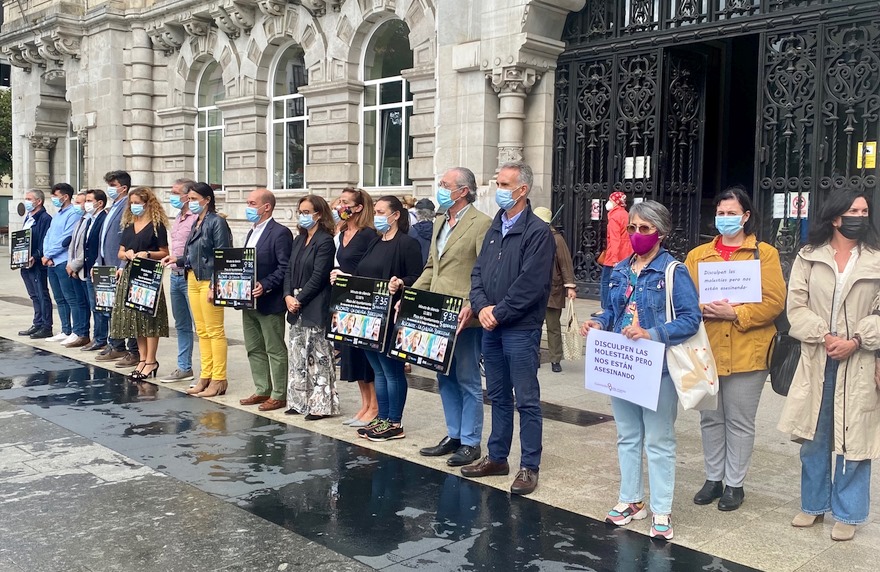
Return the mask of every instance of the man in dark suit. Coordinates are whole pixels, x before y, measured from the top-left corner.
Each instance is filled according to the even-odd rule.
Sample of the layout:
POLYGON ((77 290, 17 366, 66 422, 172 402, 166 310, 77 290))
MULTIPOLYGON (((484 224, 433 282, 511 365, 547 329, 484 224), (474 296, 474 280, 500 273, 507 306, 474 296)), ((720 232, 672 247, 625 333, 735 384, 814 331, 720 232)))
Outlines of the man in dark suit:
POLYGON ((109 315, 105 312, 99 312, 96 308, 96 295, 91 270, 96 265, 99 255, 100 240, 104 223, 107 217, 106 207, 107 197, 105 191, 98 189, 87 191, 85 206, 86 216, 91 216, 92 223, 88 229, 85 241, 85 257, 83 269, 90 309, 92 313, 94 325, 93 332, 93 340, 91 344, 82 348, 82 351, 95 351, 102 350, 106 347, 109 329, 109 315))
POLYGON ((288 357, 285 341, 285 317, 286 307, 283 297, 283 287, 292 248, 293 238, 290 229, 276 222, 272 217, 276 202, 274 194, 265 189, 257 189, 250 193, 247 200, 246 218, 255 225, 246 237, 245 248, 256 248, 257 282, 253 291, 256 302, 255 310, 242 310, 243 334, 255 388, 255 394, 239 401, 243 405, 258 405, 261 412, 286 408, 288 357))
POLYGON ((22 336, 28 336, 34 339, 44 339, 52 336, 53 319, 52 314, 52 303, 49 292, 48 277, 48 270, 42 263, 43 252, 42 247, 45 236, 50 226, 52 218, 44 208, 45 193, 41 190, 35 189, 26 193, 24 202, 26 214, 23 229, 31 228, 31 253, 28 266, 21 269, 21 275, 34 308, 34 316, 31 328, 18 332, 22 336))

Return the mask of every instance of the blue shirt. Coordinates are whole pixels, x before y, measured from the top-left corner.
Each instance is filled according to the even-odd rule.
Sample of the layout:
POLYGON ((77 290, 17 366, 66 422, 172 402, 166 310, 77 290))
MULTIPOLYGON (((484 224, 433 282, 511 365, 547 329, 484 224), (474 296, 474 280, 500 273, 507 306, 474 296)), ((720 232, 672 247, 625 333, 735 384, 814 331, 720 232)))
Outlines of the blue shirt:
POLYGON ((516 215, 509 219, 506 211, 501 215, 502 229, 502 237, 504 237, 514 225, 518 219, 524 211, 521 211, 516 215))
POLYGON ((43 242, 43 256, 51 260, 56 267, 67 262, 68 258, 68 249, 63 244, 64 240, 72 236, 75 227, 81 216, 78 212, 73 209, 71 204, 69 204, 58 212, 52 220, 43 242))

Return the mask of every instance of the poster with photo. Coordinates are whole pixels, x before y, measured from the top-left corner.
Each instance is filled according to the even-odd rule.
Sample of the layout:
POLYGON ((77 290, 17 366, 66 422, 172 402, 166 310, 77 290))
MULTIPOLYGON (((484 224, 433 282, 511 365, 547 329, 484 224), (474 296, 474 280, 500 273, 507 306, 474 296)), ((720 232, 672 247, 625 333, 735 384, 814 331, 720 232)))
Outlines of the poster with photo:
POLYGON ((338 276, 332 288, 330 309, 326 331, 328 339, 366 349, 384 352, 391 311, 391 296, 389 292, 388 281, 352 276, 338 276))
POLYGON ((255 248, 221 248, 214 251, 214 274, 213 278, 214 288, 214 305, 228 307, 236 309, 252 309, 256 306, 253 291, 256 284, 256 253, 255 248))
POLYGON ((96 266, 92 268, 92 280, 96 298, 96 310, 107 312, 111 312, 114 306, 117 282, 116 279, 116 272, 117 268, 114 266, 96 266))
POLYGON ((11 238, 11 257, 10 268, 13 269, 27 268, 31 255, 32 229, 24 229, 12 233, 11 238))
POLYGON ((393 344, 387 353, 391 357, 445 374, 449 371, 457 337, 458 317, 464 302, 462 298, 444 295, 428 291, 406 288, 403 293, 397 318, 392 335, 393 344))
POLYGON ((155 317, 158 307, 158 302, 161 291, 164 268, 159 261, 142 258, 135 258, 131 263, 130 278, 124 302, 125 306, 155 317))

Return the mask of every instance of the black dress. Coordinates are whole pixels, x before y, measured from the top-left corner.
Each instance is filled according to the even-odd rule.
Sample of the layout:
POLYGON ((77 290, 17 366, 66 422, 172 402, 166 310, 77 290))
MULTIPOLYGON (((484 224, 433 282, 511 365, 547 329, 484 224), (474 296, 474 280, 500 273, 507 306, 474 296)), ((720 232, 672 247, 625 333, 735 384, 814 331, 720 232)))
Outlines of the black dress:
MULTIPOLYGON (((159 294, 158 308, 155 317, 133 309, 125 307, 121 302, 125 298, 130 280, 130 262, 125 265, 121 279, 117 282, 116 299, 119 303, 115 304, 111 314, 110 337, 116 339, 143 337, 169 337, 169 328, 167 310, 163 287, 159 294)), ((140 232, 135 232, 133 224, 123 228, 120 239, 120 245, 126 250, 133 250, 134 252, 149 251, 155 252, 168 247, 167 232, 163 225, 156 226, 151 222, 144 227, 140 232)))
MULTIPOLYGON (((339 234, 339 243, 336 254, 339 269, 346 274, 355 274, 358 264, 372 244, 379 238, 376 231, 371 228, 364 228, 357 232, 352 238, 347 245, 343 245, 343 234, 339 234)), ((349 382, 358 381, 374 382, 374 373, 362 349, 340 344, 340 380, 349 382)))

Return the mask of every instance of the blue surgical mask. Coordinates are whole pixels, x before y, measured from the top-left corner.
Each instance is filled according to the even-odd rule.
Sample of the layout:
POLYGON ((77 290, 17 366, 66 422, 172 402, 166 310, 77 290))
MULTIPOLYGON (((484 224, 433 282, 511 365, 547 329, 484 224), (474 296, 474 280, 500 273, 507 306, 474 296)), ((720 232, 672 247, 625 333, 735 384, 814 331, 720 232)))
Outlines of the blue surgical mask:
POLYGON ((719 233, 724 236, 729 237, 735 236, 737 234, 743 229, 742 219, 742 215, 724 216, 719 215, 715 217, 715 225, 719 233))
POLYGON ((71 206, 73 206, 74 213, 75 212, 79 215, 81 215, 85 213, 83 206, 75 204, 71 206))
POLYGON ((194 214, 199 215, 203 210, 202 205, 197 201, 192 201, 191 199, 188 203, 189 210, 194 214))
POLYGON ((34 202, 31 200, 25 200, 24 203, 24 207, 27 213, 28 212, 32 212, 35 208, 34 202))
POLYGON ((118 187, 108 186, 106 191, 107 195, 109 198, 114 200, 118 197, 119 193, 118 187))
POLYGON ((331 208, 331 215, 333 219, 335 225, 338 225, 341 221, 341 219, 338 212, 334 207, 332 210, 331 208))
POLYGON ((245 211, 245 215, 247 220, 252 223, 257 223, 260 218, 257 207, 246 207, 245 211))
POLYGON ((436 197, 438 204, 438 208, 443 209, 447 209, 454 205, 455 201, 451 197, 451 193, 452 191, 443 187, 438 187, 436 193, 436 197))
POLYGON ((512 196, 513 191, 512 190, 497 188, 495 197, 496 203, 501 209, 507 211, 514 207, 516 203, 512 196))
POLYGON ((63 204, 63 202, 60 198, 53 196, 51 199, 52 204, 57 208, 61 208, 63 204))
POLYGON ((173 208, 177 209, 181 209, 184 204, 182 200, 178 195, 173 194, 169 196, 169 201, 173 208))
POLYGON ((136 216, 140 216, 143 214, 145 207, 143 204, 130 204, 130 209, 133 215, 136 216))
POLYGON ((311 229, 316 223, 315 219, 314 219, 313 215, 309 214, 299 214, 298 221, 300 226, 307 230, 311 229))
POLYGON ((374 217, 374 226, 379 233, 383 234, 387 233, 391 229, 391 225, 388 220, 388 216, 376 215, 374 217))

